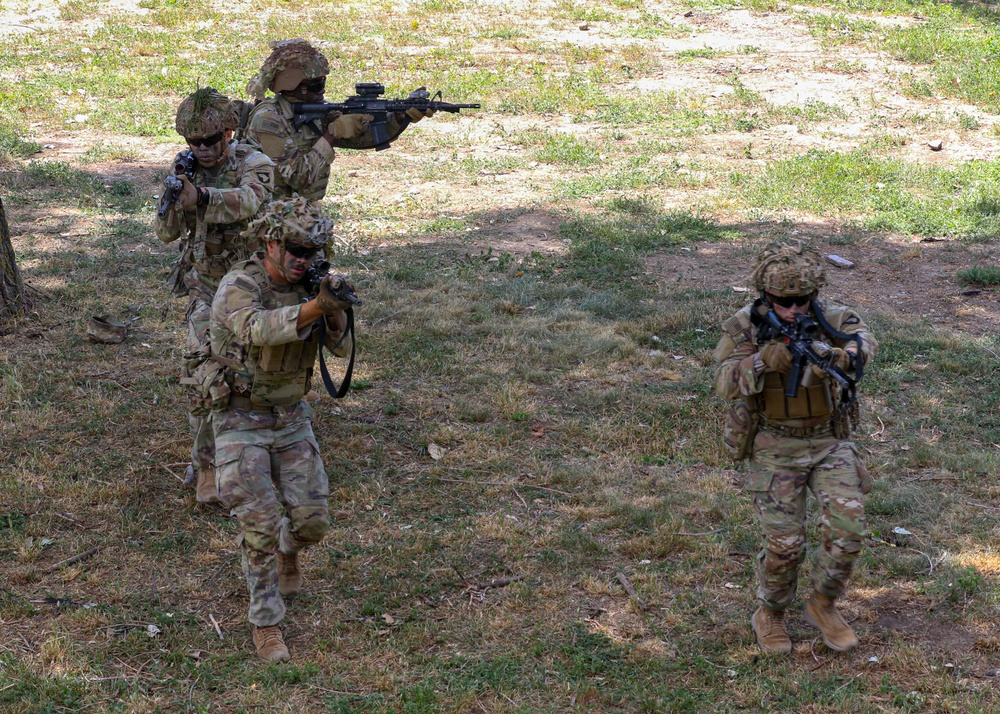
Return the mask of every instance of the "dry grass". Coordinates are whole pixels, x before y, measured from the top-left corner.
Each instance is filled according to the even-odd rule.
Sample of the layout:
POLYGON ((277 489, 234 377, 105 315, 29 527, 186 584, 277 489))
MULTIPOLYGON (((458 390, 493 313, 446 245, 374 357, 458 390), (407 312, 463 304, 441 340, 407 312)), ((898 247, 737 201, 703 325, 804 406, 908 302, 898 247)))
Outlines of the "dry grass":
MULTIPOLYGON (((863 97, 840 113, 820 104, 781 103, 783 72, 750 69, 772 61, 809 85, 823 71, 869 83, 853 48, 813 47, 799 15, 699 2, 695 12, 666 3, 469 4, 435 0, 400 8, 238 7, 156 1, 126 24, 111 6, 61 5, 52 25, 5 4, 6 17, 36 30, 5 36, 6 80, 41 66, 30 102, 23 82, 0 98, 0 181, 24 275, 44 296, 33 313, 0 329, 0 558, 0 710, 15 712, 598 712, 986 712, 996 709, 988 672, 996 668, 997 538, 996 310, 990 293, 963 298, 955 271, 995 259, 993 241, 913 243, 907 236, 858 229, 871 215, 842 212, 820 175, 801 175, 825 204, 792 212, 751 198, 765 169, 816 147, 832 150, 895 119, 863 97), (331 480, 332 532, 304 558, 306 586, 285 621, 292 665, 266 668, 252 658, 234 520, 179 491, 189 440, 177 380, 185 305, 168 300, 160 283, 174 252, 151 237, 150 201, 176 143, 168 130, 172 107, 198 76, 236 93, 266 48, 243 38, 225 58, 216 51, 230 33, 256 38, 267 33, 327 37, 339 79, 383 78, 397 91, 425 82, 459 101, 483 100, 483 113, 420 123, 388 153, 341 155, 327 205, 346 240, 337 259, 363 293, 356 388, 343 403, 319 402, 316 427, 331 480), (867 505, 873 540, 861 561, 845 608, 861 635, 862 647, 846 656, 827 652, 794 607, 789 623, 797 649, 786 659, 760 658, 746 620, 754 606, 752 509, 718 443, 723 406, 707 387, 718 323, 745 301, 746 266, 762 242, 795 233, 860 264, 854 273, 831 272, 830 294, 859 303, 884 345, 866 389, 867 421, 858 440, 878 481, 867 505), (95 345, 82 335, 88 316, 107 312, 130 321, 130 337, 120 346, 95 345), (113 43, 139 51, 134 67, 106 67, 113 43), (37 58, 59 45, 65 77, 37 58), (808 61, 784 55, 782 42, 811 47, 808 61), (648 608, 632 603, 617 574, 626 576, 648 608), (723 33, 727 44, 702 52, 709 32, 723 33), (66 568, 53 565, 96 547, 96 553, 66 568), (88 130, 64 121, 89 112, 88 130), (760 24, 751 40, 741 17, 760 24), (85 32, 101 16, 106 29, 85 32)), ((953 154, 934 167, 980 203, 958 202, 949 210, 981 228, 989 226, 988 163, 971 171, 953 154)), ((916 159, 896 141, 872 147, 878 168, 916 159)), ((965 147, 987 150, 996 138, 962 122, 965 147)), ((952 128, 952 112, 926 112, 921 126, 952 128)), ((889 188, 924 196, 903 172, 889 188)), ((900 71, 895 59, 873 52, 862 60, 900 71)))

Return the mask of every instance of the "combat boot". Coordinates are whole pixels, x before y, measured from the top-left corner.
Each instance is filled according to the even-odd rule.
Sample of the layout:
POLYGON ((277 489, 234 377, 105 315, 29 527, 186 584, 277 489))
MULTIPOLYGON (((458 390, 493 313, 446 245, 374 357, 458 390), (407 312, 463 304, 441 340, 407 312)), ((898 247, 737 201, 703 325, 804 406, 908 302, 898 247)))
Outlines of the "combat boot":
POLYGON ((835 606, 835 600, 815 591, 806 604, 804 611, 804 617, 811 624, 821 630, 823 640, 827 647, 838 652, 843 652, 851 649, 858 645, 859 641, 853 630, 846 622, 835 606))
POLYGON ((279 550, 277 554, 278 577, 279 583, 279 591, 281 595, 286 596, 298 593, 301 589, 302 583, 302 579, 297 560, 297 554, 286 555, 279 550))
POLYGON ((196 496, 196 501, 200 503, 221 503, 215 477, 215 469, 211 467, 203 469, 199 469, 197 473, 196 496))
POLYGON ((788 635, 783 622, 784 611, 772 611, 760 606, 751 618, 751 625, 756 635, 759 646, 767 653, 776 654, 789 654, 792 650, 792 643, 788 635))
POLYGON ((290 659, 290 654, 285 644, 279 626, 253 626, 252 636, 256 652, 259 657, 268 662, 286 661, 290 659))

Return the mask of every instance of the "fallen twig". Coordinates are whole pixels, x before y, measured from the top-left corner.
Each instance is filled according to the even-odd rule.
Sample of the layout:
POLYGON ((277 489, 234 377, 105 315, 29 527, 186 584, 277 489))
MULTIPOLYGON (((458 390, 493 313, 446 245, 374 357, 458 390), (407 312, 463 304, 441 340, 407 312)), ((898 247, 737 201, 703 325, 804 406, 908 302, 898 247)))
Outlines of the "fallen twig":
POLYGON ((976 507, 985 509, 987 510, 1000 511, 1000 507, 996 507, 985 504, 970 502, 968 502, 968 505, 976 507))
POLYGON ((704 532, 697 533, 679 532, 674 532, 671 534, 675 535, 693 537, 699 537, 721 532, 725 529, 722 528, 717 528, 712 530, 704 532))
POLYGON ((209 618, 216 631, 221 639, 224 639, 224 637, 219 624, 217 620, 215 619, 213 614, 209 613, 209 618))
POLYGON ((523 576, 511 576, 513 577, 497 579, 487 582, 470 586, 471 589, 479 591, 490 589, 495 589, 505 587, 515 582, 523 580, 523 576))
MULTIPOLYGON (((487 481, 478 481, 438 477, 439 481, 462 483, 474 485, 483 485, 507 487, 513 487, 515 484, 501 482, 487 481)), ((532 488, 564 495, 572 495, 571 493, 549 487, 533 484, 517 484, 518 486, 532 488)))
POLYGON ((91 557, 99 551, 99 547, 95 547, 88 550, 68 558, 53 565, 48 568, 48 572, 52 572, 64 566, 71 565, 91 557))
POLYGON ((648 605, 641 599, 628 579, 622 572, 618 572, 616 576, 618 580, 622 585, 630 597, 635 603, 638 608, 643 611, 648 610, 648 605))

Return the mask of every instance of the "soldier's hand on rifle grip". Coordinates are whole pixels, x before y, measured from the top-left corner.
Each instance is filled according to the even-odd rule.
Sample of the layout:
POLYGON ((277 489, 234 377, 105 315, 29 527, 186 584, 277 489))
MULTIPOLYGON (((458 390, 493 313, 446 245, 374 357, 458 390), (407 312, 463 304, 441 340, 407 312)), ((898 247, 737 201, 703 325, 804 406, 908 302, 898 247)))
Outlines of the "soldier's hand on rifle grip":
POLYGON ((325 315, 334 315, 351 307, 351 302, 338 296, 338 293, 353 292, 353 288, 343 275, 327 275, 321 282, 316 302, 325 315))
POLYGON ((768 368, 780 373, 787 374, 791 372, 792 366, 792 357, 790 352, 786 345, 780 342, 770 342, 760 350, 760 355, 761 359, 768 368))
POLYGON ((330 125, 334 123, 338 119, 343 116, 342 112, 336 111, 331 111, 323 117, 321 121, 323 132, 333 134, 332 130, 330 129, 330 125))
POLYGON ((374 120, 374 116, 369 114, 347 114, 336 118, 329 126, 328 131, 335 140, 346 139, 352 139, 364 133, 368 130, 368 124, 374 120))
POLYGON ((186 175, 182 174, 177 177, 182 182, 183 186, 176 202, 184 210, 190 209, 196 205, 198 198, 198 191, 190 180, 186 175))

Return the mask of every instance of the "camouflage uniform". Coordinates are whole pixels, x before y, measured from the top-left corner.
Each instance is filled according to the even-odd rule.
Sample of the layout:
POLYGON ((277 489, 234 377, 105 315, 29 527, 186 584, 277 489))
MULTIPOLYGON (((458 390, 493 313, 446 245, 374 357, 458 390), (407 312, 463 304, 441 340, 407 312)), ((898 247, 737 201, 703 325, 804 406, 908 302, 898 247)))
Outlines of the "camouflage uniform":
MULTIPOLYGON (((764 537, 764 547, 758 555, 758 600, 770 610, 785 610, 795 599, 798 570, 805 556, 806 487, 813 491, 821 510, 822 542, 812 568, 813 589, 835 599, 842 595, 866 533, 860 466, 854 445, 844 435, 834 436, 833 416, 838 407, 836 394, 827 380, 801 389, 797 401, 784 398, 784 375, 754 367, 754 354, 758 352, 757 330, 750 320, 751 306, 746 307, 724 323, 723 334, 714 352, 717 392, 726 399, 742 399, 752 402, 751 409, 762 415, 744 488, 754 494, 754 502, 764 537)), ((874 356, 877 346, 863 320, 849 307, 823 305, 822 310, 833 328, 844 333, 861 335, 866 362, 874 356)), ((830 345, 844 347, 848 344, 826 334, 821 338, 830 345)))
MULTIPOLYGON (((863 503, 867 474, 849 437, 857 411, 842 409, 841 396, 831 379, 818 377, 808 368, 795 399, 784 395, 788 376, 761 361, 767 344, 758 344, 758 329, 752 318, 752 311, 768 312, 770 295, 805 297, 798 305, 808 305, 809 315, 820 309, 833 331, 861 337, 861 364, 869 363, 877 351, 877 344, 859 315, 849 307, 824 305, 814 294, 826 282, 818 255, 797 241, 769 245, 753 279, 762 298, 723 322, 723 334, 715 350, 715 389, 726 399, 744 401, 759 421, 759 429, 753 442, 745 488, 752 493, 765 544, 757 557, 758 600, 768 612, 781 613, 795 600, 798 570, 805 557, 806 488, 812 491, 819 505, 822 540, 812 567, 813 590, 831 601, 842 595, 866 533, 863 503)), ((817 339, 829 347, 858 349, 856 343, 822 332, 817 339)))
MULTIPOLYGON (((189 298, 187 314, 188 331, 186 341, 187 352, 192 352, 207 343, 210 307, 220 280, 235 262, 247 259, 254 250, 240 235, 247 222, 270 197, 274 181, 272 161, 252 146, 233 142, 223 163, 211 168, 196 167, 190 182, 207 191, 207 203, 184 210, 168 210, 163 217, 157 216, 153 226, 157 237, 166 244, 183 238, 182 248, 190 267, 183 279, 189 298)), ((193 111, 188 98, 178 111, 177 130, 183 136, 197 136, 235 127, 237 119, 233 113, 222 110, 209 117, 210 111, 228 105, 228 99, 217 94, 212 97, 215 104, 199 114, 193 111)), ((192 463, 197 471, 210 470, 214 454, 211 426, 204 416, 191 413, 188 420, 193 438, 192 463)), ((175 166, 182 154, 177 154, 175 166)))
MULTIPOLYGON (((232 392, 226 407, 212 414, 216 448, 217 475, 221 499, 233 510, 242 527, 242 560, 250 596, 249 621, 260 628, 276 625, 284 616, 285 606, 279 587, 276 551, 292 556, 304 547, 319 542, 328 529, 328 481, 311 424, 313 411, 302 398, 308 391, 320 339, 314 324, 298 331, 296 324, 302 304, 309 298, 302 284, 281 285, 269 277, 265 268, 263 251, 236 265, 222 280, 212 304, 210 334, 212 358, 226 367, 225 378, 232 392)), ((327 331, 327 346, 333 348, 341 336, 336 330, 327 331)), ((350 350, 349 335, 335 352, 340 356, 350 350)), ((261 221, 257 220, 247 230, 252 233, 261 221)), ((268 237, 257 231, 258 239, 268 237)))
MULTIPOLYGON (((246 136, 261 146, 262 151, 272 159, 277 167, 274 191, 275 198, 289 198, 296 193, 312 201, 322 200, 326 192, 330 175, 330 166, 335 157, 335 148, 370 149, 374 144, 370 131, 351 139, 338 139, 332 144, 325 138, 319 121, 308 122, 295 129, 292 102, 280 94, 264 99, 265 90, 280 91, 294 88, 300 80, 324 77, 329 73, 329 65, 325 57, 300 38, 272 44, 273 50, 258 73, 247 86, 248 92, 259 100, 249 116, 246 136)), ((406 126, 390 115, 387 121, 388 140, 393 141, 406 126)))

